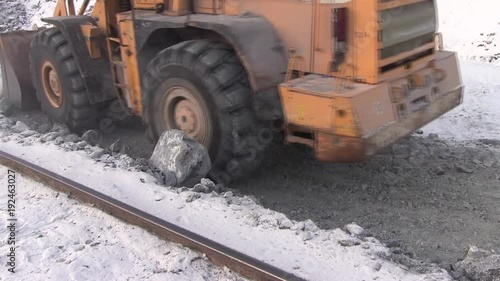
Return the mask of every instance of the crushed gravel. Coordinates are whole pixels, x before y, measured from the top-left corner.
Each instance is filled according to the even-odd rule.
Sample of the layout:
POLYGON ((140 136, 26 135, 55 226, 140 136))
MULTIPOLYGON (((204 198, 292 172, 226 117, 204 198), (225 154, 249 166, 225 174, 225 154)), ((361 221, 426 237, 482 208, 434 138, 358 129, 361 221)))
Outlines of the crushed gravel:
POLYGON ((282 212, 292 219, 300 220, 311 219, 324 229, 341 227, 353 221, 364 227, 364 231, 374 235, 393 249, 395 260, 400 253, 438 264, 447 269, 464 255, 470 243, 496 252, 500 251, 500 212, 499 204, 500 192, 499 146, 476 143, 449 143, 432 134, 429 138, 413 136, 371 158, 367 163, 352 164, 322 163, 314 160, 312 152, 300 146, 277 147, 267 163, 257 174, 243 182, 236 183, 233 187, 243 194, 255 195, 265 207, 282 212))

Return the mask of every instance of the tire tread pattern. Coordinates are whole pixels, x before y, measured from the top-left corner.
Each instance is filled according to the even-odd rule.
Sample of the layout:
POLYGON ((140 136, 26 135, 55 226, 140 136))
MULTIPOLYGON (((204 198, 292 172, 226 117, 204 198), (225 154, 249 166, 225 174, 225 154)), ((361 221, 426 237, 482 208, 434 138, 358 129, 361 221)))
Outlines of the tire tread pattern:
POLYGON ((89 100, 84 80, 80 73, 75 57, 67 40, 64 36, 61 31, 56 28, 49 28, 38 33, 35 37, 31 45, 32 51, 30 58, 32 73, 32 79, 36 88, 37 99, 41 102, 42 108, 45 112, 50 112, 51 108, 50 103, 41 101, 47 99, 43 90, 40 74, 34 67, 35 60, 40 63, 47 59, 39 56, 41 56, 37 50, 43 48, 52 50, 53 54, 51 63, 57 68, 59 67, 58 74, 62 84, 66 81, 69 87, 63 87, 63 99, 68 99, 69 102, 62 106, 66 106, 64 114, 53 121, 64 123, 72 130, 79 133, 87 129, 94 128, 97 122, 95 110, 89 100))
POLYGON ((259 129, 263 127, 263 123, 256 118, 251 106, 251 91, 246 72, 231 46, 224 43, 207 40, 190 40, 175 45, 164 50, 151 60, 147 67, 143 80, 142 98, 143 108, 143 121, 146 126, 146 132, 149 138, 154 141, 158 139, 161 132, 155 132, 153 105, 155 91, 167 77, 168 73, 162 70, 172 64, 181 65, 194 73, 205 87, 204 95, 216 106, 212 109, 216 112, 220 130, 219 145, 216 153, 212 157, 212 168, 211 177, 220 182, 227 182, 244 177, 257 168, 261 161, 266 145, 251 145, 258 139, 259 129))

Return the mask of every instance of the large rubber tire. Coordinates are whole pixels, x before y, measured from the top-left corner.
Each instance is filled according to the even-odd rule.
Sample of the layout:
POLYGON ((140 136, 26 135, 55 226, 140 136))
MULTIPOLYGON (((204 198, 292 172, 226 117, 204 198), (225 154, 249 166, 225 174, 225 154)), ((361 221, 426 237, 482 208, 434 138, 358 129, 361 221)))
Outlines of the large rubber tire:
POLYGON ((56 28, 49 28, 37 33, 32 42, 30 56, 32 78, 42 110, 55 122, 66 124, 73 132, 80 133, 87 129, 95 128, 97 121, 97 113, 90 103, 84 81, 79 71, 75 57, 68 42, 62 33, 56 28), (47 76, 52 77, 58 77, 59 84, 55 87, 57 91, 52 87, 51 81, 44 80, 47 76), (60 99, 54 92, 61 93, 60 99), (51 73, 47 75, 47 71, 51 73))
POLYGON ((164 50, 149 62, 143 81, 143 119, 147 129, 147 135, 155 142, 166 129, 177 129, 167 126, 162 119, 170 118, 162 116, 165 112, 167 106, 162 106, 162 100, 168 99, 169 89, 180 86, 188 89, 193 95, 205 113, 211 131, 209 145, 199 140, 208 150, 212 163, 211 178, 218 182, 226 183, 246 176, 259 166, 269 142, 261 135, 268 132, 262 126, 251 109, 251 91, 246 73, 233 49, 228 44, 206 40, 193 40, 180 43, 164 50))

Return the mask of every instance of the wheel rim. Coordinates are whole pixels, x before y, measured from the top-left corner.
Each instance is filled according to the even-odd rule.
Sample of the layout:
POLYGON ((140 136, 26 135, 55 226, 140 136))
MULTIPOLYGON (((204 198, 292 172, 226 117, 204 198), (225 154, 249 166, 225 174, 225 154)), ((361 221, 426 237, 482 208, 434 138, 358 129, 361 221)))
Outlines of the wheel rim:
POLYGON ((56 108, 61 108, 63 101, 63 96, 61 82, 58 74, 53 64, 49 62, 45 62, 42 66, 42 71, 41 75, 43 84, 44 91, 51 105, 56 108))
POLYGON ((201 102, 191 90, 181 86, 176 86, 167 90, 162 101, 163 122, 167 129, 177 129, 182 131, 206 147, 210 147, 213 131, 208 112, 201 102))

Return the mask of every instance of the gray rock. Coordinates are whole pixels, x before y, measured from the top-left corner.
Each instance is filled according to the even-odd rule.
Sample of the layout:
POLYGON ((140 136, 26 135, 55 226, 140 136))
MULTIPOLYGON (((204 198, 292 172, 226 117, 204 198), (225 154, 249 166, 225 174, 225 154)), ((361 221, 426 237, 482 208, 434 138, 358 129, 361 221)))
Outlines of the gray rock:
POLYGON ((373 266, 373 268, 375 271, 379 271, 381 269, 382 265, 382 264, 377 262, 377 264, 376 262, 373 266))
POLYGON ((288 219, 285 219, 280 223, 279 228, 282 229, 290 229, 293 225, 292 221, 288 219))
POLYGON ((403 254, 403 250, 401 248, 397 247, 396 248, 392 248, 391 251, 393 254, 403 254))
POLYGON ((137 166, 149 166, 149 162, 144 158, 138 158, 134 161, 134 165, 137 166))
POLYGON ((186 199, 186 202, 191 202, 195 200, 200 198, 202 196, 198 193, 192 193, 188 195, 186 199))
POLYGON ((469 280, 476 281, 500 281, 500 255, 491 253, 491 252, 477 248, 476 246, 471 246, 468 251, 464 259, 458 262, 454 265, 454 269, 459 272, 466 276, 469 280))
POLYGON ((68 143, 66 147, 65 148, 66 151, 73 151, 77 150, 77 145, 73 143, 68 143))
POLYGON ((0 125, 2 129, 9 129, 13 126, 15 125, 15 121, 11 120, 13 119, 5 118, 1 118, 0 121, 0 125))
POLYGON ((122 148, 122 144, 119 138, 118 140, 111 144, 109 148, 111 152, 115 153, 119 153, 120 152, 122 148))
POLYGON ((36 134, 37 134, 37 132, 33 130, 25 130, 27 131, 23 131, 21 134, 21 136, 26 137, 32 136, 36 134))
POLYGON ((205 186, 210 189, 213 189, 215 187, 215 183, 209 179, 207 178, 202 178, 201 180, 201 184, 205 186))
POLYGON ((434 140, 435 140, 439 139, 439 135, 434 133, 430 133, 428 136, 429 139, 434 140))
POLYGON ((229 192, 225 192, 223 195, 223 198, 229 198, 233 197, 233 192, 231 191, 227 191, 229 192))
POLYGON ((4 114, 6 116, 11 116, 14 110, 14 108, 10 101, 6 97, 2 97, 1 99, 0 97, 0 113, 4 114))
POLYGON ((13 127, 11 129, 15 132, 19 133, 29 130, 29 127, 27 125, 20 121, 17 121, 13 127))
POLYGON ((58 132, 59 134, 59 136, 61 136, 65 135, 70 134, 70 131, 68 127, 64 124, 57 123, 53 125, 51 130, 54 132, 58 132))
POLYGON ((205 193, 209 193, 210 191, 210 189, 206 186, 202 184, 197 184, 193 187, 192 191, 197 192, 205 193))
POLYGON ((207 150, 197 141, 178 130, 168 130, 161 135, 159 140, 150 159, 150 163, 164 173, 168 171, 174 172, 176 176, 178 185, 183 186, 192 187, 208 174, 211 168, 211 162, 207 150))
POLYGON ((104 150, 99 148, 99 149, 94 150, 89 156, 90 158, 94 159, 98 159, 104 154, 104 150))
POLYGON ((60 136, 58 132, 52 132, 48 133, 42 136, 40 140, 43 142, 47 142, 55 140, 56 138, 60 136))
POLYGON ((314 237, 312 233, 310 231, 306 231, 301 234, 301 238, 303 241, 307 241, 312 239, 314 237))
POLYGON ((304 222, 304 230, 307 231, 314 232, 318 230, 319 229, 318 227, 312 220, 308 219, 305 221, 304 222))
POLYGON ((41 133, 45 133, 49 132, 52 126, 51 125, 46 123, 47 124, 44 124, 40 125, 37 129, 37 131, 41 133))
POLYGON ((451 277, 455 280, 459 280, 463 275, 462 272, 458 271, 451 270, 449 273, 451 277))
POLYGON ((300 231, 304 230, 305 226, 305 223, 303 222, 299 222, 295 224, 291 227, 289 228, 292 230, 300 230, 300 231))
POLYGON ((64 141, 67 142, 76 143, 80 141, 81 139, 75 134, 69 134, 65 136, 64 137, 64 141))
POLYGON ((354 223, 352 223, 345 226, 345 229, 349 234, 357 236, 361 235, 364 231, 364 229, 360 226, 354 223))
POLYGON ((82 150, 87 146, 87 142, 83 141, 81 141, 77 143, 77 148, 81 150, 82 150))
POLYGON ((218 193, 221 193, 223 191, 224 187, 224 185, 222 184, 216 184, 213 188, 214 191, 218 193))
POLYGON ((457 171, 461 173, 466 173, 470 174, 473 173, 473 170, 462 165, 457 165, 457 171))
POLYGON ((437 175, 441 175, 440 176, 445 174, 445 170, 441 167, 439 166, 434 169, 434 173, 437 175))
POLYGON ((177 180, 176 174, 172 171, 168 171, 161 173, 163 175, 160 175, 160 173, 156 173, 157 176, 155 177, 160 177, 163 179, 158 183, 173 187, 179 186, 177 180))
POLYGON ((58 137, 54 140, 54 142, 56 145, 60 145, 60 144, 64 143, 64 138, 60 136, 58 137))
POLYGON ((93 146, 99 144, 100 140, 100 135, 98 131, 94 130, 88 130, 83 134, 81 138, 89 144, 93 146))
POLYGON ((353 239, 341 239, 337 241, 341 246, 348 247, 359 245, 361 242, 359 240, 353 239))

